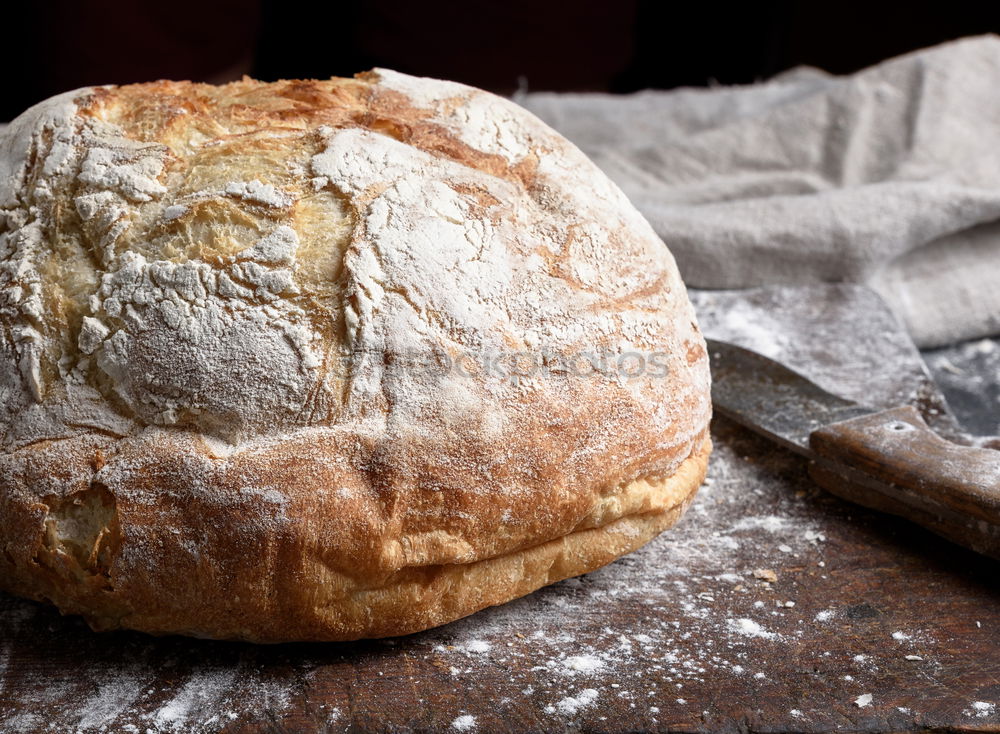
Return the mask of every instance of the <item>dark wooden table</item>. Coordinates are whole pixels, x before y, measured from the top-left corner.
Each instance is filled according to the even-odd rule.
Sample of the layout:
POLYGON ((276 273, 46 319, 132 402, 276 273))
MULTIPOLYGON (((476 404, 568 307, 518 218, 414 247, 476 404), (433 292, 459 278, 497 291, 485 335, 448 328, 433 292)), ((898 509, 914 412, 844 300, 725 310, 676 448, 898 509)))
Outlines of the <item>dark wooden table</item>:
MULTIPOLYGON (((350 644, 302 644, 266 647, 124 633, 94 634, 80 620, 62 617, 47 607, 0 595, 0 732, 219 732, 376 731, 388 732, 659 731, 782 732, 944 730, 1000 730, 1000 565, 948 544, 912 525, 845 504, 811 485, 801 460, 720 419, 709 481, 680 525, 640 551, 588 576, 563 582, 523 599, 439 629, 406 638, 350 644)), ((852 367, 856 381, 847 392, 863 390, 864 364, 852 367)))

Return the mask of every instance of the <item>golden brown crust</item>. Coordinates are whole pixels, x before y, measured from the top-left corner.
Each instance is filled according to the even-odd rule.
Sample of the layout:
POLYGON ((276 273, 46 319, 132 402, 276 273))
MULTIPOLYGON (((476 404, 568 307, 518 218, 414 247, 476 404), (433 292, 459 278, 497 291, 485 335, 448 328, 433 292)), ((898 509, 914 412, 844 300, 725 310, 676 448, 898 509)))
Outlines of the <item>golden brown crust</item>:
POLYGON ((704 472, 710 411, 707 354, 673 259, 621 192, 569 143, 512 103, 469 88, 380 70, 348 80, 233 83, 220 87, 172 82, 83 90, 26 113, 0 139, 0 266, 0 585, 88 617, 96 625, 250 640, 340 639, 397 634, 444 622, 606 563, 675 522, 704 472), (621 369, 636 354, 646 369, 635 375, 621 369), (527 372, 507 361, 525 356, 538 359, 527 372))
MULTIPOLYGON (((141 567, 117 570, 113 583, 102 555, 123 541, 117 522, 110 524, 109 538, 96 538, 93 548, 78 549, 60 543, 44 530, 47 517, 67 517, 66 509, 47 512, 31 505, 11 506, 9 493, 4 513, 30 540, 22 557, 0 559, 6 587, 13 592, 54 603, 65 613, 81 613, 96 630, 127 628, 158 634, 179 634, 270 643, 297 640, 345 640, 406 634, 437 626, 521 596, 553 582, 592 571, 639 547, 677 522, 705 477, 711 445, 707 434, 672 476, 636 479, 603 498, 576 526, 552 539, 503 554, 463 563, 409 565, 383 578, 347 578, 330 565, 329 551, 311 525, 310 513, 290 518, 282 533, 248 538, 232 517, 212 518, 211 522, 222 522, 227 532, 193 565, 180 525, 156 525, 156 556, 141 567), (241 538, 225 538, 234 530, 241 538)), ((78 507, 111 507, 107 493, 90 489, 77 494, 78 507)))

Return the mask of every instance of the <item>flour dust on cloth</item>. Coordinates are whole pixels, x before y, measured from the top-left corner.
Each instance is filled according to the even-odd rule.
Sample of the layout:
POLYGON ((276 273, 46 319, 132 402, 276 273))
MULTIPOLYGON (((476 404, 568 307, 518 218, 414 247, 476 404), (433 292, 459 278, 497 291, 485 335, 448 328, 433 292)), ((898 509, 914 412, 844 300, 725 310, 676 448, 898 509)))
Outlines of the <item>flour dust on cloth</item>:
POLYGON ((516 99, 572 140, 617 182, 671 248, 690 287, 715 289, 844 280, 869 284, 888 301, 918 344, 926 347, 1000 333, 1000 93, 1000 37, 990 36, 966 39, 906 55, 846 77, 835 77, 810 69, 796 69, 763 84, 742 87, 648 91, 626 96, 534 93, 516 99))

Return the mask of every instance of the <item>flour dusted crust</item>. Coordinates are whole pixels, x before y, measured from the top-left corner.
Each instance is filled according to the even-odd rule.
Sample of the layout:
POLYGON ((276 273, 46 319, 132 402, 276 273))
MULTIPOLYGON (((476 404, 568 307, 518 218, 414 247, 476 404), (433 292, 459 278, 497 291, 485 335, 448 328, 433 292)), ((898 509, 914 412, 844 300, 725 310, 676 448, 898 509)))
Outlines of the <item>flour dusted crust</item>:
POLYGON ((571 144, 512 102, 462 85, 376 70, 351 79, 210 85, 168 82, 77 90, 33 107, 0 134, 0 585, 83 616, 94 626, 260 641, 333 640, 408 633, 452 620, 603 565, 643 544, 678 519, 704 476, 709 450, 709 380, 706 351, 673 258, 623 194, 571 144))

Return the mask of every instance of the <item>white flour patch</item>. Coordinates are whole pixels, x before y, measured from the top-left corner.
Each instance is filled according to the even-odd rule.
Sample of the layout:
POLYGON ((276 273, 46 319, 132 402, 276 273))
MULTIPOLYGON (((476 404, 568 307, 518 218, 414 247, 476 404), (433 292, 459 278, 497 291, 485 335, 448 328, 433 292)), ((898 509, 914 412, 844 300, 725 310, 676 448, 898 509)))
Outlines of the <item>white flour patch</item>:
POLYGON ((723 337, 736 335, 739 345, 772 358, 780 357, 784 352, 789 336, 786 329, 778 328, 777 322, 755 308, 736 303, 725 310, 715 327, 716 331, 723 337))
POLYGON ((176 732, 185 732, 190 730, 192 722, 204 721, 218 713, 217 702, 222 699, 232 686, 236 676, 236 670, 219 670, 193 674, 177 694, 149 717, 152 723, 161 730, 176 732))
POLYGON ((20 734, 32 734, 43 730, 43 717, 37 714, 26 712, 9 717, 0 723, 4 727, 3 731, 20 734))
POLYGON ((975 701, 971 703, 970 708, 964 710, 963 714, 968 717, 982 718, 990 716, 996 713, 996 704, 991 702, 975 701))
POLYGON ((178 219, 188 213, 189 209, 187 206, 181 205, 171 205, 164 208, 162 216, 165 221, 172 221, 178 219))
POLYGON ((765 629, 758 623, 748 618, 740 618, 727 620, 727 626, 730 631, 749 637, 758 637, 766 639, 776 639, 778 635, 765 629))
POLYGON ((295 201, 294 197, 270 184, 266 184, 258 180, 243 182, 231 182, 224 188, 224 194, 250 202, 272 207, 284 208, 292 205, 295 201))
POLYGON ((604 665, 604 661, 594 655, 580 655, 567 658, 564 664, 567 669, 579 672, 594 672, 600 670, 604 665))
POLYGON ((470 731, 476 728, 476 720, 474 716, 466 714, 457 717, 452 721, 451 726, 454 729, 460 732, 465 732, 470 731))
POLYGON ((107 679, 100 683, 96 694, 82 703, 80 710, 80 718, 76 726, 80 730, 89 731, 108 727, 140 697, 152 673, 148 670, 144 676, 128 671, 112 672, 107 679))
POLYGON ((599 693, 596 689, 590 688, 583 690, 575 696, 568 696, 562 699, 552 706, 546 708, 546 713, 558 713, 570 716, 594 705, 599 697, 599 693))

